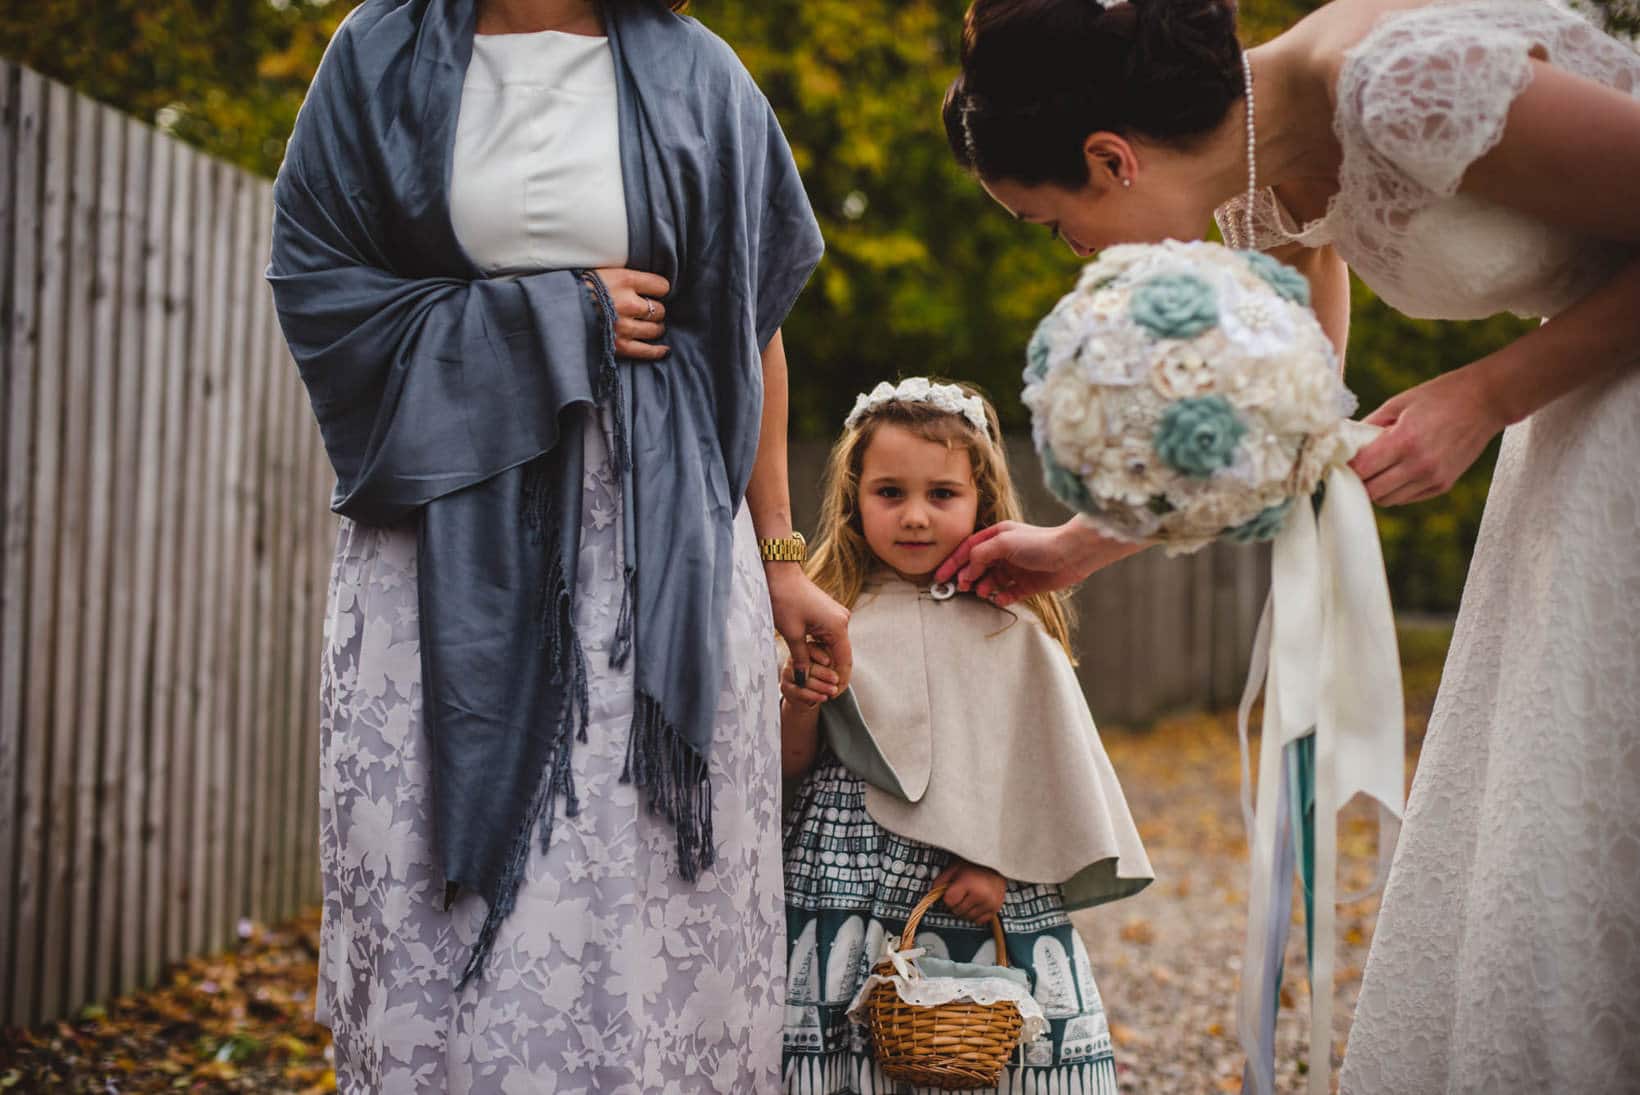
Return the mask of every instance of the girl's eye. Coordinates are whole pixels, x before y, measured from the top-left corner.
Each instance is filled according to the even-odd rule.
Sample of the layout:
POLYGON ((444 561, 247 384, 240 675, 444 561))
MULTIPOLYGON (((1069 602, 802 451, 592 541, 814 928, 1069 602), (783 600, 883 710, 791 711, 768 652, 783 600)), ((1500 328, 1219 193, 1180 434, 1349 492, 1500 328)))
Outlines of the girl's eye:
POLYGON ((899 488, 891 486, 885 486, 879 488, 877 492, 880 497, 889 498, 897 498, 900 494, 899 488))
POLYGON ((931 493, 936 500, 948 500, 956 497, 956 492, 948 488, 935 488, 931 493))

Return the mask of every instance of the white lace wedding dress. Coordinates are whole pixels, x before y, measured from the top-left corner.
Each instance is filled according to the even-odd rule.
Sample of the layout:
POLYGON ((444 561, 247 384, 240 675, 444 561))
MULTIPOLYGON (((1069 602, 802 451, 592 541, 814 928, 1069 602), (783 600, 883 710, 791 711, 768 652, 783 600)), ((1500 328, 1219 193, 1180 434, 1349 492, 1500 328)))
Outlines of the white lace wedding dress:
MULTIPOLYGON (((321 683, 321 860, 324 882, 317 1016, 334 1034, 338 1089, 345 1095, 743 1095, 779 1090, 785 972, 775 649, 766 585, 748 512, 738 514, 725 654, 710 761, 718 861, 693 884, 678 879, 672 827, 643 809, 636 788, 620 782, 633 710, 632 671, 608 666, 622 587, 622 494, 600 428, 587 429, 575 618, 590 670, 590 725, 571 757, 580 814, 558 820, 549 849, 534 846, 514 913, 504 922, 483 976, 458 993, 454 985, 484 919, 483 899, 467 894, 447 911, 434 846, 420 680, 416 530, 342 524, 331 582, 321 683)), ((614 130, 614 74, 605 40, 547 32, 477 38, 457 132, 451 215, 468 253, 485 269, 625 265, 626 229, 614 130)))
MULTIPOLYGON (((1482 1092, 1587 1095, 1640 1091, 1640 370, 1632 369, 1562 398, 1506 432, 1439 696, 1419 765, 1358 1004, 1341 1080, 1346 1095, 1482 1092)), ((1331 242, 1378 295, 1408 315, 1454 319, 1511 311, 1551 318, 1602 282, 1632 251, 1576 236, 1455 192, 1466 168, 1497 143, 1511 102, 1531 81, 1530 54, 1640 98, 1640 56, 1572 15, 1527 0, 1470 0, 1391 13, 1351 51, 1339 77, 1336 131, 1344 150, 1340 190, 1323 220, 1298 228, 1264 195, 1254 244, 1331 242)), ((1226 207, 1220 220, 1235 236, 1240 210, 1226 207)), ((1574 168, 1546 162, 1545 174, 1574 168)))

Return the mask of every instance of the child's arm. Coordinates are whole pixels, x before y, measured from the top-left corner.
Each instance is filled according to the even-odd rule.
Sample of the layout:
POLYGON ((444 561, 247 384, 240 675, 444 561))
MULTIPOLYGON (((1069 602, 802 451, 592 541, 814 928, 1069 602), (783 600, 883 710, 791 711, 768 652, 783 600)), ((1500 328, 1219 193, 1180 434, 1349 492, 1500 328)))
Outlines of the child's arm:
POLYGON ((780 685, 781 695, 782 778, 789 780, 801 776, 813 766, 819 747, 819 722, 820 704, 838 693, 839 676, 833 669, 819 662, 826 654, 816 651, 802 687, 795 682, 793 665, 789 657, 782 669, 780 685))

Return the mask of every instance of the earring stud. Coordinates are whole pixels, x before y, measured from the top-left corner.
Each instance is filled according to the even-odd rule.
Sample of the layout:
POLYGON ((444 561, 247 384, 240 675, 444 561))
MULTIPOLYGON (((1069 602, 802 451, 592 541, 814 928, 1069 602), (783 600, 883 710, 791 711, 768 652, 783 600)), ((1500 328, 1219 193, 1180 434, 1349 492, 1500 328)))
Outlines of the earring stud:
POLYGON ((1131 188, 1132 182, 1131 177, 1126 177, 1122 179, 1122 184, 1124 188, 1131 188))

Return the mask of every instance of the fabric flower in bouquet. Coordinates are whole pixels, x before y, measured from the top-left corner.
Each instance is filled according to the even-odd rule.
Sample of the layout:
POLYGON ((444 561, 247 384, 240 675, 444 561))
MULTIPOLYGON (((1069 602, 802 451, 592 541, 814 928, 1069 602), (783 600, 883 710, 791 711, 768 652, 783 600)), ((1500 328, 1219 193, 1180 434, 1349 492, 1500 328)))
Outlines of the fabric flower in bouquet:
POLYGON ((1033 436, 1050 489, 1103 533, 1123 540, 1161 540, 1171 554, 1193 551, 1222 536, 1239 541, 1269 540, 1280 530, 1295 500, 1312 495, 1328 469, 1345 463, 1374 431, 1348 419, 1356 403, 1343 384, 1331 345, 1309 307, 1309 285, 1302 275, 1267 256, 1202 242, 1169 241, 1153 245, 1124 245, 1105 250, 1039 325, 1029 346, 1024 401, 1033 416, 1033 436))
MULTIPOLYGON (((1275 1019, 1296 874, 1301 880, 1311 944, 1311 1031, 1331 1032, 1338 810, 1359 794, 1380 804, 1379 882, 1385 875, 1403 807, 1404 715, 1395 628, 1371 501, 1347 461, 1379 431, 1348 419, 1356 403, 1342 382, 1334 352, 1309 307, 1308 282, 1296 271, 1264 255, 1197 241, 1107 248, 1038 327, 1028 349, 1024 401, 1032 413, 1034 439, 1050 489, 1105 536, 1161 542, 1171 554, 1193 551, 1217 539, 1271 542, 1271 591, 1258 633, 1238 723, 1243 753, 1243 800, 1251 843, 1248 927, 1238 1019, 1248 1063, 1248 1091, 1272 1091, 1275 1019), (1250 786, 1248 715, 1262 685, 1265 697, 1256 813, 1250 786)), ((1320 1034, 1311 1088, 1326 1091, 1329 1039, 1320 1034)))

